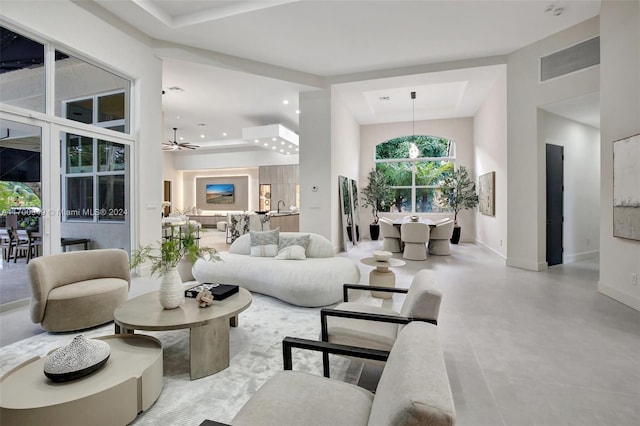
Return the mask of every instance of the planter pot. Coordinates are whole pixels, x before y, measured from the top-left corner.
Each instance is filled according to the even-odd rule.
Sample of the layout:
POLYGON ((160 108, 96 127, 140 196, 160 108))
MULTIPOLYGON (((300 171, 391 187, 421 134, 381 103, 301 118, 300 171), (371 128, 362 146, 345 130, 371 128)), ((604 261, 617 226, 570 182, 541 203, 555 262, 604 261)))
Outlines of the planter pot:
POLYGON ((371 224, 369 225, 370 231, 371 240, 375 240, 374 241, 378 240, 380 232, 380 225, 378 224, 371 224))
POLYGON ((179 307, 184 301, 184 288, 177 267, 171 269, 167 274, 162 277, 159 293, 159 300, 164 309, 174 309, 179 307))
POLYGON ((451 236, 450 242, 453 244, 458 244, 460 239, 461 229, 461 227, 459 226, 454 226, 452 237, 451 236))

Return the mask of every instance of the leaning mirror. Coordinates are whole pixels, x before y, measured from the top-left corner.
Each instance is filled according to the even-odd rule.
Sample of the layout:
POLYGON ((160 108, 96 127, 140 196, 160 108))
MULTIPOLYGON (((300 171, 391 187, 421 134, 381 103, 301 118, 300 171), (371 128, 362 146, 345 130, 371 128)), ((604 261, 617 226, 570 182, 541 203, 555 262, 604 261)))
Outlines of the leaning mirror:
POLYGON ((349 179, 343 176, 339 176, 339 193, 341 209, 341 219, 343 230, 344 251, 348 251, 353 246, 352 230, 351 204, 352 205, 350 194, 350 184, 349 179))

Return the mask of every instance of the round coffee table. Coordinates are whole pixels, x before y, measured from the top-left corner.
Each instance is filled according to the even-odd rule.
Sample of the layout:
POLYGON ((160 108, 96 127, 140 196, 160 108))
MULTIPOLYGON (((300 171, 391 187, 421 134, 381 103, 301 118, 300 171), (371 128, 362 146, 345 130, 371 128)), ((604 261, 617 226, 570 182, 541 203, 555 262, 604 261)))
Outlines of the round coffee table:
MULTIPOLYGON (((369 283, 370 285, 394 288, 395 286, 395 273, 388 268, 393 267, 397 267, 405 265, 405 261, 399 259, 391 258, 386 261, 378 261, 373 257, 369 257, 361 260, 363 264, 376 267, 376 269, 372 270, 369 275, 369 283)), ((377 298, 388 299, 392 298, 392 293, 375 291, 372 291, 372 296, 377 298)))
POLYGON ((190 328, 190 376, 192 380, 216 373, 228 367, 230 362, 229 347, 229 324, 237 327, 237 315, 249 307, 252 301, 251 294, 245 289, 239 287, 239 292, 228 297, 221 301, 214 301, 210 307, 200 308, 194 298, 185 298, 185 302, 178 308, 167 310, 160 305, 158 291, 147 293, 132 299, 119 306, 114 312, 115 334, 123 334, 132 333, 137 330, 163 331, 190 328))
MULTIPOLYGON (((43 368, 46 357, 35 357, 16 367, 0 379, 0 417, 5 425, 59 425, 104 424, 107 418, 110 424, 130 424, 140 412, 149 409, 159 396, 163 386, 163 352, 161 342, 151 336, 129 335, 96 337, 96 340, 103 340, 109 344, 111 351, 108 361, 102 368, 87 376, 64 383, 55 383, 44 375, 43 368)), ((70 335, 69 342, 74 338, 70 335)))

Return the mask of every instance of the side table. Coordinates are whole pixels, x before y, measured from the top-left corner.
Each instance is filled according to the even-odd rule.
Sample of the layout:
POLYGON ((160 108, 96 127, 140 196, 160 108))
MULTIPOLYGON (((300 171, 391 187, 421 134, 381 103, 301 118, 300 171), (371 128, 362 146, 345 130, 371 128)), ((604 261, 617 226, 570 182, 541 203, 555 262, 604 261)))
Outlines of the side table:
MULTIPOLYGON (((374 286, 395 287, 395 273, 388 268, 393 267, 397 267, 405 265, 405 261, 399 259, 391 258, 386 261, 378 261, 373 257, 368 257, 361 260, 363 264, 376 267, 376 269, 372 270, 369 275, 369 284, 374 286)), ((371 291, 372 296, 377 298, 386 299, 392 298, 392 293, 371 291)))
POLYGON ((103 367, 90 375, 65 383, 54 383, 43 374, 43 367, 46 357, 35 357, 11 370, 0 379, 0 417, 5 425, 52 425, 57 426, 109 424, 114 425, 125 425, 131 423, 141 411, 147 411, 159 396, 163 386, 163 353, 160 341, 150 336, 128 334, 119 336, 105 336, 96 338, 109 343, 111 350, 110 358, 103 367))

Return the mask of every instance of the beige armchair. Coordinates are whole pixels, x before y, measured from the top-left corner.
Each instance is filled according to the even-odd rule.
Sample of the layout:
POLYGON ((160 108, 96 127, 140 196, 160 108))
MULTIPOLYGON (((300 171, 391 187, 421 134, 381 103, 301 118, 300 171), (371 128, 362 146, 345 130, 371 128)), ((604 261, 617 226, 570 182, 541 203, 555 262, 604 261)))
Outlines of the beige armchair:
POLYGON ((399 227, 394 226, 393 222, 389 219, 383 217, 379 219, 379 221, 381 234, 383 238, 383 250, 388 251, 395 253, 401 252, 400 235, 400 231, 399 227))
POLYGON ((122 249, 102 249, 100 250, 77 251, 35 258, 27 266, 32 293, 31 304, 31 318, 34 323, 40 323, 42 328, 48 331, 57 332, 73 331, 92 327, 112 321, 114 309, 127 300, 130 286, 130 271, 128 254, 122 249))
POLYGON ((426 223, 416 222, 409 222, 401 224, 401 238, 404 245, 403 254, 403 258, 410 260, 427 260, 427 244, 429 240, 430 228, 426 223))
POLYGON ((430 230, 429 242, 428 246, 430 255, 451 255, 451 251, 450 240, 453 234, 454 222, 452 219, 446 218, 436 223, 436 226, 430 230))
POLYGON ((330 425, 337 426, 394 425, 399 426, 412 425, 449 426, 455 425, 455 408, 443 354, 435 325, 413 322, 401 331, 392 350, 388 353, 287 337, 283 342, 283 347, 285 370, 292 370, 291 347, 318 351, 345 354, 355 357, 370 357, 387 359, 375 393, 370 392, 358 386, 298 371, 282 371, 265 383, 249 400, 230 422, 233 426, 250 425, 330 425))
MULTIPOLYGON (((409 289, 382 287, 374 287, 366 285, 344 284, 344 303, 339 304, 333 309, 325 308, 321 310, 321 337, 322 341, 358 347, 389 351, 393 346, 401 329, 408 323, 414 321, 421 321, 437 324, 442 295, 436 284, 435 272, 424 269, 417 272, 412 281, 409 289), (369 291, 373 288, 377 291, 407 294, 399 312, 390 309, 358 302, 348 302, 349 291, 369 291)), ((326 375, 328 378, 328 357, 326 354, 323 360, 326 375)))

